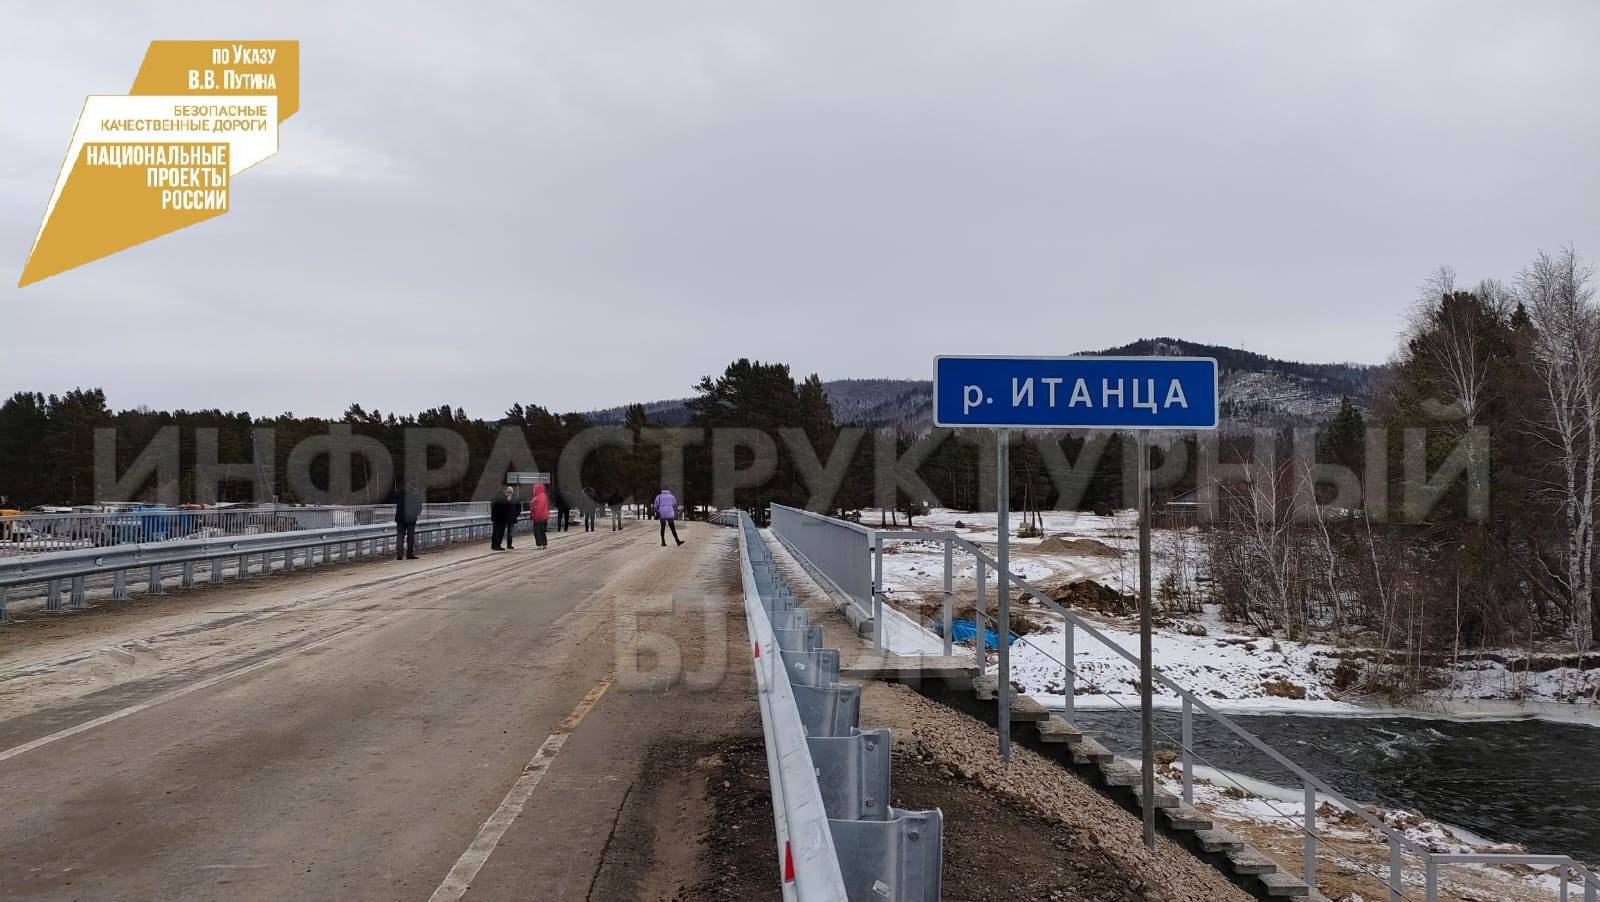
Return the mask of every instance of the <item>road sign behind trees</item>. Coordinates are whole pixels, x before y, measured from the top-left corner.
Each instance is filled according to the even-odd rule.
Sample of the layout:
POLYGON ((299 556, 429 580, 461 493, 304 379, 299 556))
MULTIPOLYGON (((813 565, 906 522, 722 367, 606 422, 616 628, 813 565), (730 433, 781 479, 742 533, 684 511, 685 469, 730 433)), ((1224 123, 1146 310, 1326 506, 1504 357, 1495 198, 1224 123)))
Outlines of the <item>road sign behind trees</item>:
POLYGON ((1211 358, 1161 357, 1048 357, 940 356, 935 359, 934 392, 934 421, 936 426, 1033 429, 1056 428, 1132 430, 1164 429, 1171 430, 1215 429, 1219 421, 1217 362, 1211 358))

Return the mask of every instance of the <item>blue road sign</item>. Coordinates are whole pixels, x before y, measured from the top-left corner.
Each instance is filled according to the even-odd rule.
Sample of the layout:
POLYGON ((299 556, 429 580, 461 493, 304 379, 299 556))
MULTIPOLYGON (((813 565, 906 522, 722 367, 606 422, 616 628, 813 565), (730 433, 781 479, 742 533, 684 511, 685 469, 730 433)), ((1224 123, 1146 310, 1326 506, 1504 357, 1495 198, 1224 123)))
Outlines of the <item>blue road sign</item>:
POLYGON ((1217 363, 1213 358, 1158 357, 1068 357, 1046 358, 940 356, 935 359, 934 392, 934 422, 941 427, 1063 428, 1132 430, 1147 429, 1190 430, 1215 428, 1218 423, 1217 363))

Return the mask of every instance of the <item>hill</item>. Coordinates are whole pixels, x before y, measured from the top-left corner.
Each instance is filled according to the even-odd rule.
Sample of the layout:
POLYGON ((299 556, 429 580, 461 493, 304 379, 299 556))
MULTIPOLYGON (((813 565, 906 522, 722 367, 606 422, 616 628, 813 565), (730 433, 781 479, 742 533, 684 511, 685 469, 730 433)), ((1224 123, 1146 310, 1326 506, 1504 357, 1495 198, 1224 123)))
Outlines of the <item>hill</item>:
MULTIPOLYGON (((1329 419, 1344 394, 1369 409, 1387 368, 1383 367, 1341 363, 1310 363, 1282 360, 1240 349, 1161 337, 1138 340, 1121 346, 1082 353, 1095 356, 1195 356, 1216 358, 1220 368, 1223 428, 1242 429, 1258 426, 1309 425, 1329 419)), ((927 429, 931 421, 931 380, 852 378, 824 382, 837 422, 918 432, 927 429)), ((668 425, 681 425, 689 421, 684 399, 648 402, 644 407, 651 420, 668 425)), ((608 424, 622 423, 624 406, 585 413, 594 422, 608 424)))

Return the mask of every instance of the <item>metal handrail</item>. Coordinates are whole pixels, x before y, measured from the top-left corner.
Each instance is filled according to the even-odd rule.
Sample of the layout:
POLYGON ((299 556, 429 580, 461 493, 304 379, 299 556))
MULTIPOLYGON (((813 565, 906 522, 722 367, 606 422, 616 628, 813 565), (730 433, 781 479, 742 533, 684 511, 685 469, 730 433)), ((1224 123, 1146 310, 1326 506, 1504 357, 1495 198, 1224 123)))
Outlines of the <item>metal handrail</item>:
MULTIPOLYGON (((112 599, 126 598, 128 570, 147 569, 145 581, 147 592, 160 592, 166 567, 183 565, 185 587, 193 585, 194 564, 211 562, 211 581, 222 579, 225 559, 238 558, 237 576, 246 575, 250 557, 261 556, 263 570, 270 568, 267 559, 274 554, 283 553, 285 568, 292 568, 294 552, 322 547, 324 563, 330 560, 330 550, 339 547, 341 560, 345 559, 352 544, 359 558, 363 542, 369 546, 369 555, 397 540, 394 523, 226 537, 182 542, 163 542, 84 549, 30 557, 0 560, 0 623, 7 619, 7 594, 12 588, 41 584, 46 586, 46 611, 61 611, 58 589, 63 580, 71 583, 72 607, 82 607, 87 578, 110 575, 114 578, 112 599)), ((417 535, 424 537, 446 532, 445 542, 458 530, 465 538, 487 530, 491 520, 486 515, 425 520, 417 525, 417 535)), ((306 550, 308 564, 315 552, 306 550)))
MULTIPOLYGON (((344 527, 227 537, 180 543, 147 543, 68 551, 32 558, 0 561, 0 588, 10 588, 54 580, 93 575, 117 570, 208 561, 218 559, 358 541, 374 538, 392 538, 395 531, 393 523, 383 525, 344 527)), ((418 526, 418 533, 482 526, 489 523, 489 517, 459 517, 425 521, 418 526)))
MULTIPOLYGON (((1183 802, 1192 805, 1192 758, 1209 766, 1238 790, 1247 794, 1253 794, 1247 786, 1237 780, 1216 762, 1202 754, 1188 741, 1175 736, 1157 724, 1154 731, 1167 740, 1176 743, 1184 754, 1183 802)), ((1280 809, 1267 797, 1263 801, 1279 819, 1294 824, 1294 829, 1313 841, 1313 850, 1319 845, 1330 847, 1338 856, 1367 874, 1367 864, 1351 852, 1347 852, 1342 844, 1321 837, 1312 826, 1314 813, 1306 815, 1303 823, 1295 824, 1296 818, 1280 809)), ((1040 645, 1029 640, 1027 636, 1011 632, 1010 637, 1032 648, 1047 659, 1076 675, 1077 669, 1058 658, 1040 645)), ((1106 695, 1108 699, 1125 713, 1136 714, 1136 710, 1112 695, 1106 695)), ((994 625, 998 634, 998 621, 983 611, 975 611, 976 615, 984 621, 994 625)), ((1314 812, 1314 796, 1307 799, 1307 812, 1314 812)), ((1402 898, 1410 898, 1401 891, 1402 898)))
POLYGON ((1566 855, 1535 855, 1515 853, 1429 853, 1426 862, 1425 885, 1429 901, 1437 899, 1439 865, 1460 864, 1500 864, 1541 865, 1562 869, 1560 895, 1563 902, 1568 898, 1567 887, 1571 881, 1569 872, 1578 873, 1580 885, 1584 888, 1585 902, 1595 902, 1600 889, 1600 877, 1581 863, 1566 855))
MULTIPOLYGON (((1203 713, 1210 716, 1258 750, 1308 783, 1314 788, 1356 813, 1372 826, 1415 852, 1427 852, 1420 844, 1385 824, 1378 818, 1308 771, 1296 764, 1249 731, 1213 708, 1174 681, 1158 668, 1151 668, 1155 679, 1203 713)), ((1134 665, 1141 664, 1138 656, 1126 650, 1084 619, 1074 614, 1027 580, 1010 573, 1008 579, 1027 591, 1029 595, 1134 665)), ((968 541, 950 533, 952 541, 992 567, 998 568, 997 562, 968 541)))
MULTIPOLYGON (((1444 857, 1395 829, 1315 775, 1300 766, 1229 717, 1223 714, 1152 666, 1153 679, 1170 690, 1183 702, 1188 728, 1188 710, 1197 709, 1302 780, 1310 798, 1318 791, 1357 815, 1389 841, 1391 850, 1389 887, 1392 901, 1402 898, 1399 850, 1404 849, 1422 858, 1432 872, 1436 867, 1434 860, 1444 857)), ((1084 619, 1076 615, 1026 579, 1008 571, 1006 579, 1061 616, 1070 629, 1080 629, 1130 663, 1140 665, 1140 659, 1084 619)), ((947 542, 968 552, 983 566, 999 571, 998 561, 970 541, 948 531, 876 530, 872 538, 876 559, 881 560, 882 542, 891 540, 947 542)), ((1600 880, 1583 865, 1567 856, 1511 855, 1501 861, 1518 861, 1525 864, 1560 863, 1583 875, 1587 902, 1593 902, 1600 880)), ((1307 831, 1308 854, 1307 871, 1308 883, 1315 884, 1315 872, 1311 860, 1316 840, 1315 831, 1307 831)), ((882 595, 881 567, 875 560, 874 594, 882 595)), ((1005 704, 1011 687, 999 686, 1000 704, 1005 704)), ((1187 738, 1179 744, 1187 755, 1195 754, 1187 738)), ((977 647, 982 648, 981 632, 977 647)))
MULTIPOLYGON (((0 517, 0 559, 128 544, 149 544, 160 541, 197 541, 208 538, 376 524, 393 518, 394 504, 315 506, 265 504, 256 506, 198 509, 152 507, 115 511, 30 512, 0 517)), ((436 502, 423 504, 420 520, 488 514, 488 502, 436 502)))

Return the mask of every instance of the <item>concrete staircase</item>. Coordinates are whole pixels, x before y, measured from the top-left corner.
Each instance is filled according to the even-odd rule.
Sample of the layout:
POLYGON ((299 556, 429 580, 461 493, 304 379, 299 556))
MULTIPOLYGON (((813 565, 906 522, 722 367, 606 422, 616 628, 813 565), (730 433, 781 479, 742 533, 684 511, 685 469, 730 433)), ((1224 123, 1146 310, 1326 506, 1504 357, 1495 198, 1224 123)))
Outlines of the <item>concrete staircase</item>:
MULTIPOLYGON (((1275 861, 1232 832, 1215 825, 1207 815, 1183 803, 1180 798, 1158 786, 1156 800, 1158 829, 1215 867, 1240 886, 1261 899, 1305 899, 1315 902, 1328 902, 1295 875, 1283 871, 1275 861)), ((1012 738, 1073 771, 1133 813, 1142 813, 1142 773, 1138 762, 1120 758, 1060 716, 1051 714, 1032 698, 1023 696, 1011 700, 1012 738)), ((998 683, 993 675, 925 681, 917 686, 918 691, 994 725, 997 721, 998 683)))

